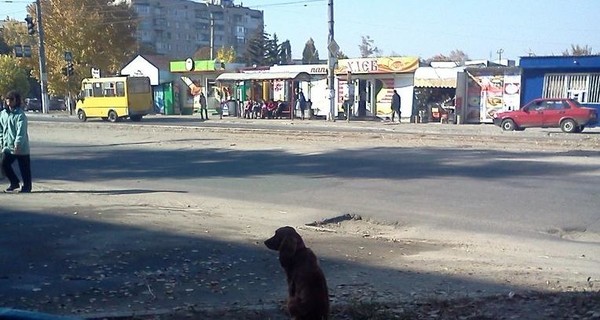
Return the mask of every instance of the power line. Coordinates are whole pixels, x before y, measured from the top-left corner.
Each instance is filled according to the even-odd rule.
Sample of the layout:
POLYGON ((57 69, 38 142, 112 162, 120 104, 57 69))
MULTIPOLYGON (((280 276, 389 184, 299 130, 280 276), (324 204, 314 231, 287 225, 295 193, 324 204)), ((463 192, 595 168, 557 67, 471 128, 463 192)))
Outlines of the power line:
POLYGON ((292 1, 286 2, 274 3, 258 5, 249 6, 249 8, 258 8, 269 7, 284 6, 301 4, 305 5, 309 3, 321 2, 325 2, 327 0, 304 0, 300 1, 292 1))

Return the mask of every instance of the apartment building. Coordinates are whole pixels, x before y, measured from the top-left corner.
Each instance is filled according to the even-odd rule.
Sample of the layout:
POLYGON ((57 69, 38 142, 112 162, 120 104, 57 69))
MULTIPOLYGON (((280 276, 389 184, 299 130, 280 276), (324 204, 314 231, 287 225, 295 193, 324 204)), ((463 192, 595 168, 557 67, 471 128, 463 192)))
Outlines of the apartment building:
POLYGON ((158 54, 165 55, 173 59, 184 59, 193 55, 199 48, 210 48, 212 35, 214 52, 223 47, 233 47, 239 57, 244 55, 247 43, 257 29, 264 30, 264 17, 263 12, 234 4, 233 0, 206 0, 202 1, 184 0, 127 0, 138 14, 139 20, 137 38, 142 48, 146 48, 158 54))

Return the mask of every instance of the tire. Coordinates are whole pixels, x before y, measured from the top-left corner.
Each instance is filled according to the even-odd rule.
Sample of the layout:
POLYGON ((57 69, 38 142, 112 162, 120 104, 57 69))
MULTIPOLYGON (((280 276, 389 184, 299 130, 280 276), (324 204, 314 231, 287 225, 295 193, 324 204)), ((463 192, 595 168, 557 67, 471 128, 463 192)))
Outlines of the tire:
POLYGON ((118 118, 117 114, 114 110, 110 110, 108 114, 108 121, 112 122, 113 123, 117 122, 119 118, 118 118))
POLYGON ((562 131, 566 133, 575 133, 579 127, 574 120, 570 119, 566 119, 562 121, 560 125, 562 131))
POLYGON ((142 116, 140 115, 133 115, 135 116, 130 116, 130 120, 134 122, 138 122, 142 120, 142 116))
POLYGON ((79 111, 78 109, 77 115, 79 120, 83 122, 87 121, 87 117, 85 111, 84 111, 80 109, 79 111))
POLYGON ((513 120, 511 119, 506 119, 502 121, 501 126, 502 130, 505 131, 512 131, 516 129, 516 126, 513 120))

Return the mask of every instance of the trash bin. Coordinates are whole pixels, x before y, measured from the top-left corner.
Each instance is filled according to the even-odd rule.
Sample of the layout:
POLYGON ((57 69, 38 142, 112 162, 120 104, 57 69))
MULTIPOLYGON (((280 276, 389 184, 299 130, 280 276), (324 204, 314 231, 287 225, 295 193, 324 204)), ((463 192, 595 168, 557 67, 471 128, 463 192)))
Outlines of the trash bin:
POLYGON ((193 115, 193 106, 191 105, 185 105, 187 106, 183 106, 181 112, 182 115, 193 115))
POLYGON ((227 106, 228 116, 237 116, 238 114, 238 104, 236 100, 231 100, 227 101, 227 106))

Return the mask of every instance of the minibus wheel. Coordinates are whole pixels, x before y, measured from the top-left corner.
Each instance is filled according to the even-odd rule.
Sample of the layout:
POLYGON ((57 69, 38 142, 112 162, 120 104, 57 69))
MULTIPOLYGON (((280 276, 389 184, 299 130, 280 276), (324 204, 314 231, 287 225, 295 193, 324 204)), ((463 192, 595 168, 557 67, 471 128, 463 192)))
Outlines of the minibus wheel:
POLYGON ((118 121, 118 117, 116 112, 114 110, 110 110, 112 111, 109 111, 108 116, 108 120, 113 123, 118 121))
POLYGON ((78 119, 83 122, 85 122, 87 119, 87 117, 84 111, 80 109, 77 114, 78 115, 78 119))

